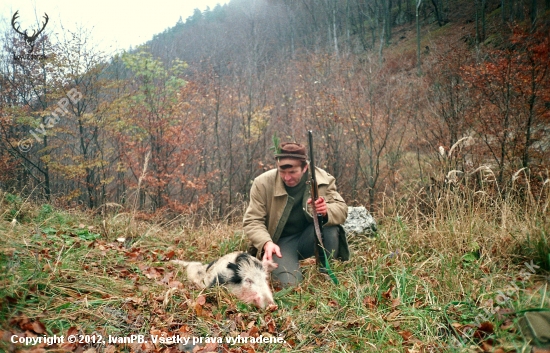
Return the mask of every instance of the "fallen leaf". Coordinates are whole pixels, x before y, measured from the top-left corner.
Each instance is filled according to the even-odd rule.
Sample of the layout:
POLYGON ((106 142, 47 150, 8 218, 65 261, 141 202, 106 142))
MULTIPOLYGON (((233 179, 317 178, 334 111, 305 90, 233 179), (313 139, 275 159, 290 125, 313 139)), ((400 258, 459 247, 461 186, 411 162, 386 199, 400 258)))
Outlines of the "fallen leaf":
POLYGON ((290 338, 291 339, 286 339, 286 343, 292 347, 295 347, 296 345, 296 341, 294 339, 290 338))
POLYGON ((203 309, 202 305, 201 305, 197 303, 195 303, 194 308, 197 315, 198 316, 202 316, 203 310, 203 309))
POLYGON ((401 335, 404 341, 408 341, 413 335, 413 333, 409 331, 402 331, 398 333, 400 334, 398 335, 401 335))
POLYGON ((164 259, 165 261, 170 260, 175 256, 175 251, 170 251, 164 254, 164 259))
POLYGON ((277 332, 276 327, 274 320, 270 317, 266 317, 266 322, 269 334, 270 333, 275 333, 277 332))
POLYGON ((390 299, 388 300, 392 299, 391 296, 391 291, 392 291, 394 286, 392 285, 390 285, 389 289, 385 292, 382 293, 382 296, 386 299, 390 299))
POLYGON ((67 332, 67 336, 73 335, 77 335, 78 334, 78 330, 77 328, 73 326, 74 327, 70 327, 67 332))
POLYGON ((508 319, 504 321, 504 322, 500 327, 501 330, 513 330, 514 328, 514 322, 512 320, 508 319))
POLYGON ((480 346, 484 353, 485 352, 493 352, 494 350, 494 348, 492 344, 486 341, 484 341, 480 343, 480 346))
POLYGON ((258 337, 259 330, 258 327, 254 326, 250 328, 248 332, 247 332, 249 337, 258 337))
POLYGON ((402 313, 398 310, 396 310, 392 312, 386 317, 386 321, 391 321, 396 319, 399 314, 402 313))
POLYGON ((202 352, 204 353, 211 352, 217 352, 218 344, 219 343, 213 342, 209 343, 207 343, 204 348, 202 352))
POLYGON ((134 297, 128 297, 127 299, 126 297, 126 302, 130 302, 136 304, 140 304, 142 302, 142 298, 134 297))
POLYGON ((175 280, 171 280, 173 281, 168 282, 168 287, 175 288, 180 288, 180 289, 184 288, 184 287, 182 282, 175 280))
POLYGON ((203 305, 206 303, 206 297, 203 295, 201 295, 197 298, 196 303, 202 306, 203 305))
POLYGON ((46 328, 44 324, 37 320, 38 321, 34 321, 32 324, 33 331, 39 334, 42 334, 46 332, 46 328))
POLYGON ((492 323, 488 322, 484 322, 480 324, 479 330, 488 334, 490 334, 494 332, 494 326, 492 323))
POLYGON ((183 334, 186 333, 190 333, 192 331, 190 327, 186 325, 183 325, 179 327, 178 332, 183 334))
POLYGON ((479 326, 475 332, 473 336, 473 337, 478 339, 482 339, 491 334, 494 332, 494 327, 492 323, 488 322, 484 322, 479 325, 479 326))
POLYGON ((104 353, 115 353, 116 351, 116 347, 113 345, 107 345, 104 349, 104 353))
POLYGON ((397 306, 401 305, 401 300, 399 297, 394 299, 391 302, 391 306, 392 308, 396 308, 397 306))
POLYGON ((373 310, 377 308, 377 303, 376 298, 375 298, 371 296, 368 296, 363 299, 363 304, 369 309, 373 310))
POLYGON ((401 321, 392 321, 391 324, 392 327, 396 330, 400 329, 400 327, 402 323, 401 321))

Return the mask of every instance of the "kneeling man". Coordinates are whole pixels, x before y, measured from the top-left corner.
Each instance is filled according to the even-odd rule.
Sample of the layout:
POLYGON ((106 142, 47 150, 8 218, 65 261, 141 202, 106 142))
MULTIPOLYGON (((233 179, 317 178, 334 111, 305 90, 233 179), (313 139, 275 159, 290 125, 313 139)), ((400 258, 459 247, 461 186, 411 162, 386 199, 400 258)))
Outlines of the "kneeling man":
MULTIPOLYGON (((272 260, 278 264, 278 268, 271 273, 283 286, 296 285, 303 279, 299 266, 299 260, 314 256, 316 240, 312 216, 306 206, 312 202, 310 194, 308 164, 305 146, 295 143, 283 143, 280 147, 280 153, 275 155, 277 168, 263 173, 254 180, 250 193, 250 202, 244 217, 244 231, 250 241, 249 253, 261 259, 272 260)), ((317 212, 323 216, 323 241, 329 259, 348 260, 350 255, 345 232, 341 225, 346 221, 348 208, 344 200, 337 191, 334 176, 317 167, 315 173, 319 189, 319 197, 315 204, 317 212)))

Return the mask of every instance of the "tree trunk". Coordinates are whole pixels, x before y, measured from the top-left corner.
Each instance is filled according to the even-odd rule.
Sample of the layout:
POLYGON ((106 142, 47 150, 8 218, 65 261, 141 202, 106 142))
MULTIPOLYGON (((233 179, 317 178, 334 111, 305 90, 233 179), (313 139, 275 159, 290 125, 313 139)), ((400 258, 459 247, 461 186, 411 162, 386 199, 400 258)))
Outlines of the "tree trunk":
POLYGON ((530 14, 531 26, 532 31, 534 31, 536 25, 537 13, 537 0, 531 0, 530 10, 530 14))
POLYGON ((418 75, 421 75, 421 58, 420 45, 421 47, 420 38, 420 32, 419 13, 419 9, 421 5, 421 0, 417 0, 416 9, 416 19, 417 39, 417 71, 418 75))
POLYGON ((526 126, 526 130, 525 145, 522 160, 522 165, 525 169, 529 167, 529 148, 532 142, 531 140, 532 126, 534 118, 535 113, 534 109, 536 100, 536 84, 535 69, 536 68, 532 67, 531 72, 531 94, 529 98, 529 109, 528 120, 526 126))
POLYGON ((486 14, 487 0, 482 0, 481 5, 481 18, 482 26, 481 37, 481 41, 485 41, 486 37, 486 14))
POLYGON ((334 41, 334 51, 336 56, 339 56, 339 52, 337 35, 336 16, 336 10, 335 5, 333 5, 332 14, 333 35, 334 41))
POLYGON ((391 39, 392 25, 391 8, 392 4, 391 0, 385 0, 385 18, 384 22, 385 26, 385 39, 386 43, 390 43, 391 39))
POLYGON ((480 42, 479 17, 479 0, 475 0, 475 40, 476 46, 478 46, 480 42))
POLYGON ((439 5, 437 0, 431 0, 434 7, 435 14, 437 22, 440 27, 444 25, 444 23, 442 19, 442 13, 441 15, 442 10, 439 5))

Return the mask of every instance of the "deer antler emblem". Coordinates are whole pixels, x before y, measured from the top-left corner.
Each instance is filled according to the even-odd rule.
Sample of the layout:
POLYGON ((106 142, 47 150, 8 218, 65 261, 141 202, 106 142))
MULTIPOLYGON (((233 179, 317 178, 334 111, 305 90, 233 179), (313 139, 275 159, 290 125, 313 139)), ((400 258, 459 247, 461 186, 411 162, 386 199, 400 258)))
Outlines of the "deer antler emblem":
POLYGON ((31 54, 34 49, 34 43, 36 40, 39 34, 42 33, 46 26, 49 20, 47 13, 45 13, 44 17, 45 21, 42 25, 42 28, 38 30, 33 30, 33 33, 30 37, 27 32, 29 30, 25 30, 24 32, 20 31, 20 25, 16 26, 17 22, 16 21, 19 16, 17 10, 16 13, 13 15, 11 23, 14 30, 19 34, 23 36, 26 43, 30 46, 30 49, 29 54, 30 52, 31 54))

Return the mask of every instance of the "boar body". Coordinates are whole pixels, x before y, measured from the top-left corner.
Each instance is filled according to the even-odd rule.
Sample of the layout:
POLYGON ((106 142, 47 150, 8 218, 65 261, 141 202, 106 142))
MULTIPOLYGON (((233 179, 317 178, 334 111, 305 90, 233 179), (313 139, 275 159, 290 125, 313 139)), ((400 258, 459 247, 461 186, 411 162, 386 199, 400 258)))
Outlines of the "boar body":
POLYGON ((268 273, 277 266, 272 262, 262 262, 245 252, 233 252, 222 257, 208 264, 204 264, 199 262, 191 262, 176 260, 172 261, 186 267, 188 279, 197 285, 200 289, 219 285, 223 285, 241 300, 247 303, 253 304, 259 308, 265 308, 266 306, 275 304, 273 298, 271 290, 268 284, 268 273))

